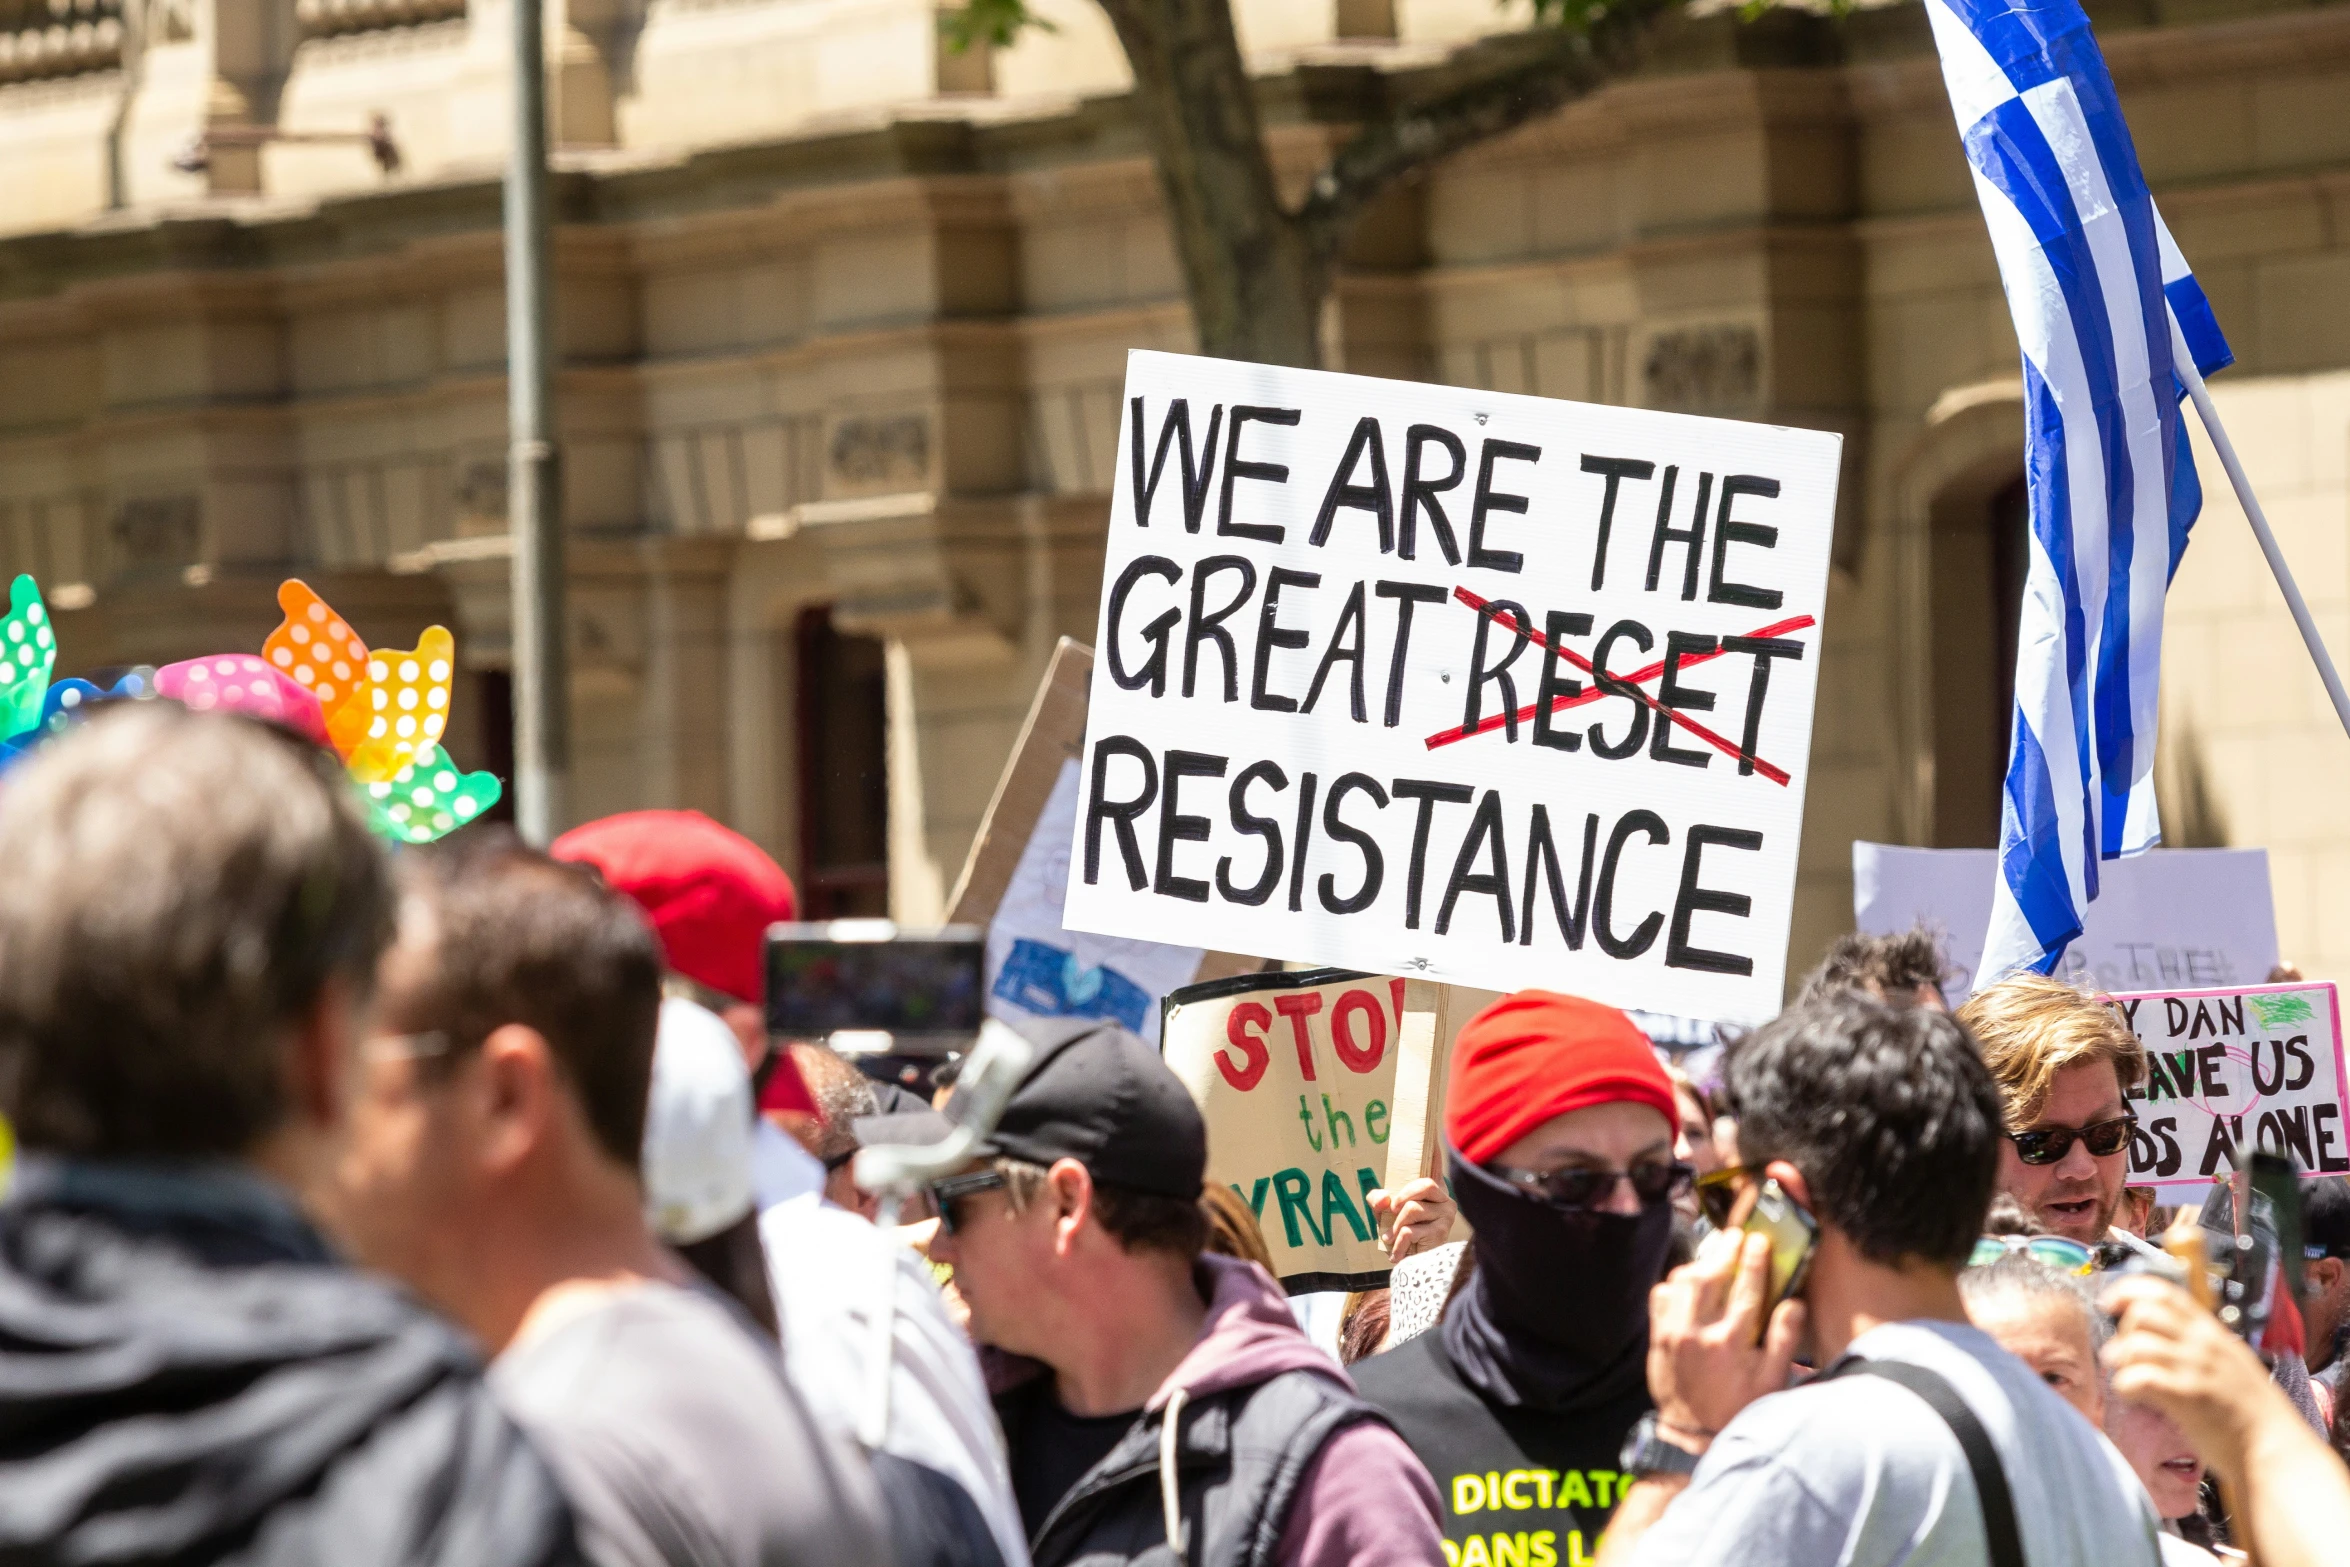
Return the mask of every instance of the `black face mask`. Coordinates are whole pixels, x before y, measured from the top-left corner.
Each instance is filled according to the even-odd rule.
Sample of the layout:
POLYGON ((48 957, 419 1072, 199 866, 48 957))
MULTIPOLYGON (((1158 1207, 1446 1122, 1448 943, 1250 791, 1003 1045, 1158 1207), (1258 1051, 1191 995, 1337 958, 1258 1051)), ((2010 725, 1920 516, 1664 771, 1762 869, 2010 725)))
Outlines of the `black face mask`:
POLYGON ((1610 1401, 1645 1385, 1649 1290, 1662 1277, 1675 1215, 1669 1201, 1646 1206, 1636 1216, 1569 1208, 1522 1191, 1447 1148, 1448 1174, 1461 1213, 1474 1229, 1475 1274, 1443 1318, 1444 1349, 1469 1383, 1498 1405, 1564 1411, 1610 1401))

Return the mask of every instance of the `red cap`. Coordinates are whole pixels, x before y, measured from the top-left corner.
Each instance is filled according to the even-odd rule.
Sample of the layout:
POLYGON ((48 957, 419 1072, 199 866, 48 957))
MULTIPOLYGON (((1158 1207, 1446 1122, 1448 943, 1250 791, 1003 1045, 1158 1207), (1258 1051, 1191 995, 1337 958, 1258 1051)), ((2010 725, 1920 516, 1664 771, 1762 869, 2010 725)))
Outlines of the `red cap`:
POLYGON ((1680 1119, 1671 1081, 1646 1036, 1621 1011, 1589 1000, 1536 989, 1508 995, 1479 1013, 1460 1032, 1453 1047, 1445 1119, 1446 1137, 1469 1163, 1484 1164, 1539 1125, 1569 1111, 1609 1102, 1626 1101, 1653 1106, 1676 1131, 1680 1119))
POLYGON ((639 903, 660 939, 668 967, 693 981, 743 1002, 759 1004, 764 998, 764 931, 770 923, 794 919, 797 901, 791 881, 775 861, 751 841, 696 811, 643 810, 598 819, 561 835, 549 849, 554 858, 593 865, 609 885, 639 903))

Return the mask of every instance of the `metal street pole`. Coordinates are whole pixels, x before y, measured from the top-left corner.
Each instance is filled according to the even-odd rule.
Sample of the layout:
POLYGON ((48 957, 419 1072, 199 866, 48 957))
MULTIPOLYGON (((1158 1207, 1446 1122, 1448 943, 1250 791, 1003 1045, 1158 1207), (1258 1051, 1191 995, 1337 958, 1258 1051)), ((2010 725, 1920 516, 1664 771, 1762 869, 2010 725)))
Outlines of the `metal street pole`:
POLYGON ((554 437, 550 365, 551 274, 542 0, 509 0, 513 80, 511 146, 504 188, 510 439, 508 500, 511 559, 516 822, 525 841, 542 847, 563 829, 569 766, 565 588, 559 456, 554 437))

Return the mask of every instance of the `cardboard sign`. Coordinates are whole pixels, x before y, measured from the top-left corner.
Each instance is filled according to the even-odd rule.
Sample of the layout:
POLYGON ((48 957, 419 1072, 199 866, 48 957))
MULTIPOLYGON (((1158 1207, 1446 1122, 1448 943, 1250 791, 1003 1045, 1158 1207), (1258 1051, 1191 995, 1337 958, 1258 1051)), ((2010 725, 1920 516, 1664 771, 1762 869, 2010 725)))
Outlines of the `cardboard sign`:
POLYGON ((1510 990, 1532 984, 1704 1019, 1763 1020, 1779 1008, 1797 859, 1841 442, 1832 434, 1139 351, 1130 356, 1066 920, 1076 929, 1263 953, 1510 990))
POLYGON ((1185 946, 1072 932, 1063 925, 1062 912, 1092 656, 1083 645, 1064 637, 1057 646, 950 901, 949 922, 986 925, 985 981, 989 1014, 1012 1024, 1030 1018, 1092 1017, 1114 1021, 1156 1044, 1162 996, 1183 984, 1255 969, 1257 960, 1185 946))
POLYGON ((1208 1180, 1227 1182, 1251 1204, 1274 1260, 1276 1273, 1290 1293, 1384 1287, 1389 1267, 1367 1199, 1438 1165, 1446 986, 1339 970, 1321 969, 1297 973, 1245 976, 1186 987, 1167 998, 1162 1038, 1164 1059, 1199 1103, 1208 1127, 1208 1180))
MULTIPOLYGON (((2060 958, 2056 976, 2081 988, 2117 992, 2260 984, 2277 962, 2278 950, 2266 852, 2260 849, 2161 850, 2100 864, 2100 895, 2087 909, 2083 932, 2060 958)), ((1989 920, 1997 851, 1987 849, 1922 849, 1856 841, 1853 850, 1856 929, 1871 934, 1895 934, 1922 920, 1941 931, 1952 972, 1944 991, 1953 1010, 1973 990, 1989 920)))
POLYGON ((2207 1188, 2213 1175, 2229 1173, 2232 1158, 2268 1147, 2291 1156, 2305 1176, 2350 1173, 2350 1101, 2346 1101, 2339 1007, 2334 984, 2318 983, 2114 995, 2148 1054, 2148 1080, 2129 1094, 2139 1122, 2132 1146, 2130 1183, 2165 1188, 2207 1188))

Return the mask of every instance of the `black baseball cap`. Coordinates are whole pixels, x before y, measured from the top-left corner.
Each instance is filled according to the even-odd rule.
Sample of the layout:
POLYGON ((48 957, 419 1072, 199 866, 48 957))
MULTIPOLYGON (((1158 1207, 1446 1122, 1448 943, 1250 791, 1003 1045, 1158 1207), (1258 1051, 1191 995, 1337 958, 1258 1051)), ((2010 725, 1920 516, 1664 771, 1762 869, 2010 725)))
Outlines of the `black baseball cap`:
POLYGON ((983 1152, 1045 1167, 1062 1158, 1078 1160, 1098 1183, 1189 1202, 1203 1190, 1207 1150, 1205 1122, 1187 1090, 1151 1047, 1134 1034, 1113 1024, 1087 1022, 1054 1029, 1024 1028, 1037 1045, 1037 1057, 1010 1100, 992 1135, 981 1145, 983 1152))

